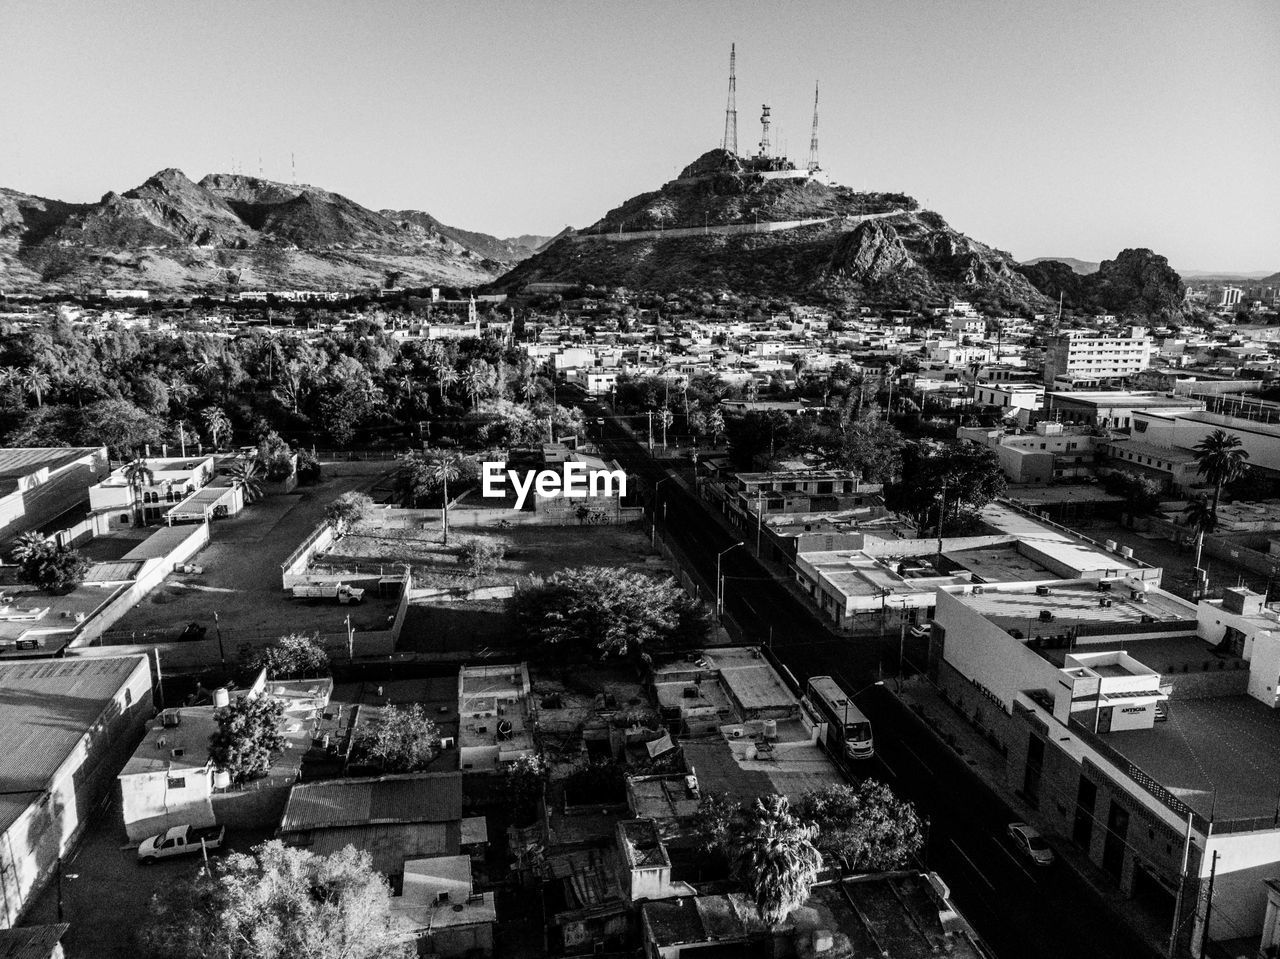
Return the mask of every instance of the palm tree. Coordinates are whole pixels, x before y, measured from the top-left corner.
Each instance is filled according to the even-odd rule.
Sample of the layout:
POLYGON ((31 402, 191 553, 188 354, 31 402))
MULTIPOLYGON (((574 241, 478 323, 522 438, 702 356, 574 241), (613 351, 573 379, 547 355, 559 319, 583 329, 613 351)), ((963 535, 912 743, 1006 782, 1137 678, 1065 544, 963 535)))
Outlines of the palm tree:
POLYGON ((244 501, 247 505, 256 501, 264 494, 264 486, 262 472, 257 459, 248 461, 239 460, 230 467, 229 473, 234 484, 241 488, 244 501))
POLYGON ((1243 448, 1242 442, 1238 436, 1229 434, 1219 429, 1212 432, 1193 448, 1199 473, 1214 485, 1211 509, 1215 526, 1221 491, 1224 485, 1237 479, 1243 474, 1249 455, 1243 448))
POLYGON ((49 388, 50 382, 48 374, 37 368, 33 367, 22 371, 22 384, 25 391, 34 395, 38 407, 42 407, 43 392, 49 388))
POLYGON ((1203 541, 1205 534, 1213 531, 1216 526, 1216 514, 1206 497, 1201 496, 1192 500, 1186 512, 1184 520, 1185 524, 1196 530, 1196 547, 1194 567, 1200 569, 1203 541))
POLYGON ((441 404, 445 404, 447 390, 457 381, 458 375, 454 367, 446 362, 441 361, 436 369, 435 376, 439 391, 441 404))
POLYGON ((443 500, 442 517, 443 545, 447 547, 449 532, 449 484, 472 474, 475 466, 471 459, 459 453, 447 451, 436 451, 422 455, 412 454, 408 459, 406 473, 401 485, 411 500, 415 501, 424 494, 437 488, 441 489, 443 500))
POLYGON ((484 360, 472 360, 462 372, 460 379, 464 393, 471 399, 474 409, 478 407, 479 398, 489 389, 493 379, 493 370, 484 360))
POLYGON ((137 457, 123 467, 123 476, 131 492, 135 516, 135 525, 142 525, 143 519, 141 504, 145 488, 154 483, 154 473, 143 457, 137 457))
POLYGON ((214 406, 210 406, 203 411, 201 416, 210 435, 212 445, 216 450, 220 444, 220 439, 223 434, 230 434, 231 426, 229 419, 221 408, 214 406))
POLYGON ((794 910, 805 903, 822 867, 822 856, 814 844, 816 829, 801 822, 792 812, 786 796, 775 794, 758 798, 735 829, 729 842, 734 875, 747 886, 754 899, 759 918, 770 927, 778 925, 794 910))

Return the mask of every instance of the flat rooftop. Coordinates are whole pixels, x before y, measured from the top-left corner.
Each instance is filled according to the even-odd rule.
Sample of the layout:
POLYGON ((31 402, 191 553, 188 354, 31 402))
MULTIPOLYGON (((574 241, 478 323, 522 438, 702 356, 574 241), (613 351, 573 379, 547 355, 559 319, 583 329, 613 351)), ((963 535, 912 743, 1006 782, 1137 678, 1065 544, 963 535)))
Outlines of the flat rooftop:
POLYGON ((462 817, 462 775, 458 772, 437 772, 337 780, 293 786, 280 826, 281 833, 382 824, 460 822, 462 817))
MULTIPOLYGON (((897 574, 896 569, 899 560, 895 559, 881 561, 861 550, 838 550, 803 553, 800 558, 801 567, 809 567, 832 587, 847 597, 880 597, 886 589, 891 593, 916 592, 933 592, 945 586, 962 586, 971 581, 968 575, 951 575, 939 574, 934 576, 906 578, 897 574)), ((922 550, 922 555, 928 555, 928 548, 922 550)))
POLYGON ((1234 661, 1244 662, 1236 657, 1215 653, 1212 647, 1194 634, 1139 639, 1076 643, 1073 648, 1045 649, 1039 650, 1042 656, 1060 667, 1064 664, 1064 657, 1070 653, 1085 654, 1103 652, 1122 651, 1176 685, 1178 676, 1186 666, 1188 674, 1199 673, 1207 661, 1216 670, 1218 660, 1226 659, 1226 669, 1234 668, 1234 661))
POLYGON ((1280 713, 1247 695, 1200 699, 1175 699, 1168 703, 1168 720, 1149 729, 1107 733, 1104 740, 1201 815, 1218 819, 1274 817, 1280 780, 1280 713))
POLYGON ((1022 555, 1016 543, 1006 543, 944 553, 944 558, 969 570, 984 583, 995 583, 1025 581, 1040 582, 1057 578, 1055 574, 1031 558, 1022 555))
POLYGON ((969 594, 961 600, 981 615, 1005 629, 1018 628, 1027 636, 1060 632, 1077 626, 1092 627, 1127 627, 1144 624, 1144 617, 1151 617, 1152 632, 1158 631, 1161 623, 1196 621, 1196 608, 1160 590, 1147 591, 1145 603, 1131 599, 1129 589, 1117 581, 1110 592, 1098 592, 1095 582, 1061 582, 1051 585, 1048 595, 1040 595, 1032 588, 1018 588, 1004 590, 988 588, 981 595, 969 594), (1040 620, 1041 612, 1048 610, 1055 618, 1048 622, 1040 620), (1099 604, 1103 598, 1111 600, 1111 606, 1105 607, 1099 604))
POLYGON ((750 710, 795 706, 799 701, 766 659, 755 648, 727 648, 710 653, 705 653, 704 657, 711 668, 719 671, 720 678, 743 709, 750 710))

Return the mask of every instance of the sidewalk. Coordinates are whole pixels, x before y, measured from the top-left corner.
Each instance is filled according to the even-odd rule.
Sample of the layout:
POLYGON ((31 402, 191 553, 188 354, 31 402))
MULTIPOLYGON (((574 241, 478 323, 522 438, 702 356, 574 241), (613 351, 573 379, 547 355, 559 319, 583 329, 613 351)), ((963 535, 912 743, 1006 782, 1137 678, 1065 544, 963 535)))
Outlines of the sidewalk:
POLYGON ((918 675, 905 681, 897 691, 885 686, 939 739, 959 755, 973 771, 1009 808, 1018 819, 1036 827, 1050 843, 1058 859, 1090 886, 1103 904, 1147 943, 1159 956, 1165 953, 1169 930, 1133 901, 1122 897, 1114 881, 1068 838, 1055 833, 1041 814, 1025 802, 1008 783, 1005 757, 958 713, 954 706, 939 696, 937 688, 926 678, 918 675))

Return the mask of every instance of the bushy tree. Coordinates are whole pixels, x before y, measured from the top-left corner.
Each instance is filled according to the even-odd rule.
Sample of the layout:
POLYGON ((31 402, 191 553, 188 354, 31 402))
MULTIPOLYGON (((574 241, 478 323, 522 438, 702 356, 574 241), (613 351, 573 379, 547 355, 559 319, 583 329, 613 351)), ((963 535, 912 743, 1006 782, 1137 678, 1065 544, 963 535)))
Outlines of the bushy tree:
POLYGON ((701 850, 709 854, 716 853, 727 856, 730 851, 730 841, 734 824, 740 820, 744 813, 741 804, 724 794, 709 792, 702 796, 693 825, 701 850))
POLYGON ((282 702, 268 695, 259 695, 253 698, 241 697, 214 713, 218 728, 210 737, 210 755, 215 765, 229 772, 234 783, 241 784, 266 775, 270 767, 272 755, 284 748, 285 740, 280 727, 285 708, 282 702))
POLYGON ((326 857, 273 840, 255 847, 251 855, 233 854, 198 871, 193 877, 166 883, 151 901, 149 919, 140 925, 142 953, 150 959, 356 959, 411 959, 417 952, 391 915, 391 890, 385 878, 373 869, 370 853, 349 846, 326 857))
POLYGON ((330 660, 327 652, 309 635, 293 633, 281 637, 272 645, 257 650, 245 664, 255 672, 266 667, 268 678, 283 679, 328 675, 330 660))
POLYGON ((505 556, 505 546, 501 542, 482 537, 475 537, 465 540, 459 550, 459 558, 469 577, 478 578, 496 570, 505 556))
POLYGON ((53 593, 68 592, 83 582, 90 565, 76 550, 60 545, 36 532, 21 534, 11 555, 18 565, 20 579, 41 589, 53 593))
POLYGON ((341 495, 325 509, 325 517, 332 523, 339 532, 343 532, 362 521, 374 505, 369 495, 357 492, 349 492, 341 495))
POLYGON ((376 721, 358 726, 352 745, 352 758, 356 763, 379 766, 387 773, 406 773, 424 770, 437 755, 440 744, 439 730, 419 703, 402 707, 391 705, 383 706, 376 721))
POLYGON ((705 610, 680 589, 673 579, 656 577, 638 571, 599 567, 586 567, 558 572, 548 579, 519 588, 514 599, 517 618, 530 639, 564 655, 596 654, 600 659, 632 658, 648 663, 655 653, 680 646, 694 645, 705 639, 709 623, 705 610))
POLYGON ((911 517, 922 530, 937 519, 942 508, 944 490, 946 515, 943 520, 980 509, 1005 491, 1006 481, 994 451, 971 444, 943 443, 916 441, 904 445, 900 481, 885 486, 885 502, 889 508, 911 517))
POLYGON ((834 785, 806 793, 795 808, 799 818, 817 829, 816 846, 827 859, 844 861, 849 869, 860 872, 886 871, 906 866, 917 856, 923 845, 922 823, 913 805, 898 798, 888 786, 869 778, 858 785, 834 785))
POLYGON ((759 798, 734 825, 729 842, 734 877, 745 885, 755 903, 758 917, 771 928, 784 921, 790 913, 806 902, 823 864, 823 858, 815 844, 817 829, 798 820, 786 796, 774 794, 759 798))

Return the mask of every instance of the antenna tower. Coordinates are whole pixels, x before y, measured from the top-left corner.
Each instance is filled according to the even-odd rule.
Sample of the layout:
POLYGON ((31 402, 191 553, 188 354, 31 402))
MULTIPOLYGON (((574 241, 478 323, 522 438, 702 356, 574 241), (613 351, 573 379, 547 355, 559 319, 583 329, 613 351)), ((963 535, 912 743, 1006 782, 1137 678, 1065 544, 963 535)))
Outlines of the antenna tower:
POLYGON ((293 185, 297 185, 296 168, 296 159, 295 154, 291 152, 291 176, 293 185))
POLYGON ((818 85, 815 81, 815 92, 814 107, 812 127, 807 168, 811 173, 819 169, 818 150, 818 85))
POLYGON ((736 44, 731 44, 731 50, 729 80, 724 132, 722 144, 722 149, 736 155, 738 150, 737 139, 736 82, 736 44))
POLYGON ((770 107, 767 105, 763 105, 761 118, 762 130, 762 138, 760 142, 760 157, 766 157, 770 156, 771 145, 770 142, 770 107))

